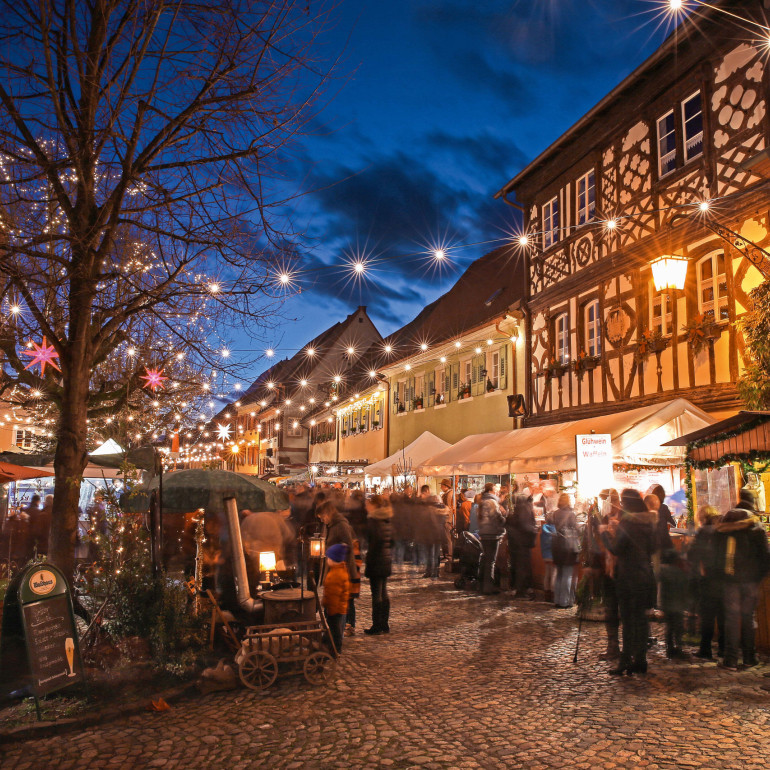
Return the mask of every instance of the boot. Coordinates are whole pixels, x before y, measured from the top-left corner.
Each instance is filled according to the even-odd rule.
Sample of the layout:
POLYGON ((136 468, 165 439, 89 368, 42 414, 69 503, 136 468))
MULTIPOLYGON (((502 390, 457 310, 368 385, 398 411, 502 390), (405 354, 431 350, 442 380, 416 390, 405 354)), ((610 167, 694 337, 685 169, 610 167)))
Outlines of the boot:
POLYGON ((364 629, 364 633, 369 636, 374 635, 380 635, 386 632, 381 627, 382 607, 382 601, 372 601, 372 625, 369 629, 364 629))
POLYGON ((380 627, 381 631, 386 634, 390 632, 389 621, 390 602, 389 598, 381 601, 380 627))

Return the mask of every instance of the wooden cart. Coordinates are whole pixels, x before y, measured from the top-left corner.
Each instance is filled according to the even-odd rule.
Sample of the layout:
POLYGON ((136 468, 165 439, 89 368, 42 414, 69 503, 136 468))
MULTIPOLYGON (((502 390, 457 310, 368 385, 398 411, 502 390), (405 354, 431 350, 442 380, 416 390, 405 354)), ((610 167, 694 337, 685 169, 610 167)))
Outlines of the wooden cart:
POLYGON ((240 679, 245 686, 254 690, 262 690, 272 685, 279 673, 288 674, 303 674, 310 684, 319 685, 329 683, 336 670, 336 650, 325 647, 324 638, 328 631, 323 620, 316 620, 247 627, 241 651, 236 658, 240 679))

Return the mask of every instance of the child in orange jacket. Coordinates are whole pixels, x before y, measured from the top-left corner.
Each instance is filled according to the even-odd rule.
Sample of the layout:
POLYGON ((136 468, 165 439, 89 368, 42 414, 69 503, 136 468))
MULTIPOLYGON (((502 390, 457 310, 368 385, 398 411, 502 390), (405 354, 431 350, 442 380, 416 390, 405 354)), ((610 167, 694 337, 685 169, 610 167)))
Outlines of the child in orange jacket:
POLYGON ((341 652, 343 636, 351 587, 347 564, 348 545, 338 543, 328 548, 326 552, 327 569, 323 584, 323 605, 331 635, 337 652, 341 652))

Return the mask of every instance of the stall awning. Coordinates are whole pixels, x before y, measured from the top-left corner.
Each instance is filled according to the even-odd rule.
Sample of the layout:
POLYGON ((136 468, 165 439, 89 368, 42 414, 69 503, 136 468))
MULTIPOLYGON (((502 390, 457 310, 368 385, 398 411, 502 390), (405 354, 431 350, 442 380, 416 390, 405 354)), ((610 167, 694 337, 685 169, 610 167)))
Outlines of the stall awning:
POLYGON ((425 475, 476 474, 495 474, 575 470, 575 435, 594 433, 612 435, 613 452, 616 462, 639 465, 670 465, 682 462, 683 449, 664 445, 673 438, 711 424, 715 421, 705 412, 683 398, 645 407, 573 421, 526 428, 495 434, 480 434, 468 437, 442 453, 426 461, 419 471, 425 475))
POLYGON ((679 446, 683 447, 692 442, 708 440, 726 433, 740 429, 749 424, 762 421, 766 418, 770 422, 770 412, 764 411, 741 411, 736 414, 712 424, 704 428, 685 434, 667 442, 667 446, 679 446))
POLYGON ((363 470, 367 476, 374 476, 385 477, 393 475, 395 467, 405 462, 411 465, 413 471, 428 458, 452 445, 427 430, 411 443, 390 456, 368 466, 363 470))

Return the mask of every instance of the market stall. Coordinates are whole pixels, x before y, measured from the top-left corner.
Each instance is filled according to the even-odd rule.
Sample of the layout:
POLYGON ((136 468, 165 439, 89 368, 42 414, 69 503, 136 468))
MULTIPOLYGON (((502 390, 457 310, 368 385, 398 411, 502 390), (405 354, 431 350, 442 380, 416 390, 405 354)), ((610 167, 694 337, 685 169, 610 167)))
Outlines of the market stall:
MULTIPOLYGON (((770 412, 754 411, 741 411, 735 415, 667 442, 669 446, 686 450, 685 466, 687 473, 688 505, 691 519, 698 509, 705 505, 712 505, 721 513, 730 509, 738 501, 740 489, 747 489, 754 493, 757 504, 757 516, 770 532, 770 412)), ((758 624, 756 642, 758 650, 770 651, 770 576, 761 583, 757 617, 758 624)))
POLYGON ((376 483, 379 478, 381 484, 388 479, 393 480, 406 470, 408 476, 421 475, 433 475, 424 473, 416 474, 416 470, 426 459, 452 445, 429 431, 425 431, 411 443, 389 456, 375 463, 366 466, 364 470, 366 477, 376 483))

